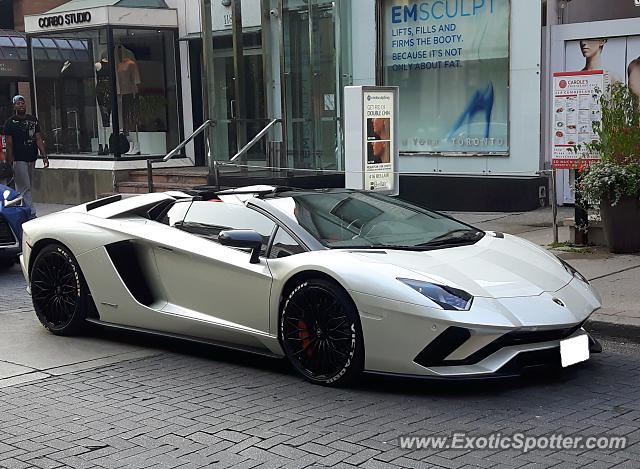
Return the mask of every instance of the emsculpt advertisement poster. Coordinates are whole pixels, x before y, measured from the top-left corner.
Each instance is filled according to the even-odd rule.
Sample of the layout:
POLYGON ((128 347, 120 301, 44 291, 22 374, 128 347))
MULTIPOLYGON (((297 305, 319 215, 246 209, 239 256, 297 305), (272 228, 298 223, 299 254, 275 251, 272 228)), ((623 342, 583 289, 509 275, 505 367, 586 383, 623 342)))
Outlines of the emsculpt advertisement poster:
POLYGON ((509 0, 441 0, 431 1, 385 0, 384 5, 384 65, 386 85, 397 85, 400 89, 399 149, 403 152, 430 153, 489 153, 506 154, 509 150, 508 141, 509 19, 510 7, 509 0))
POLYGON ((393 190, 394 172, 393 160, 394 150, 393 130, 394 116, 394 94, 390 91, 364 91, 363 109, 364 123, 366 131, 364 140, 366 160, 364 186, 365 190, 382 191, 389 191, 393 190))

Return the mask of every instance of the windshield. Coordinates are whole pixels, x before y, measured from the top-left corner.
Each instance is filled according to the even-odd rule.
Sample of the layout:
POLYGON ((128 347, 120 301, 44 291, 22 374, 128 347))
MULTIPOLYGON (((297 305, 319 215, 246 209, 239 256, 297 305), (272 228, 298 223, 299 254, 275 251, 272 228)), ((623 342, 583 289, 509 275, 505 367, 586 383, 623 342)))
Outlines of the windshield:
POLYGON ((385 248, 408 249, 432 249, 440 247, 475 243, 485 234, 481 231, 437 213, 426 210, 406 202, 378 194, 340 190, 320 192, 286 192, 264 199, 287 215, 327 247, 334 248, 385 248))

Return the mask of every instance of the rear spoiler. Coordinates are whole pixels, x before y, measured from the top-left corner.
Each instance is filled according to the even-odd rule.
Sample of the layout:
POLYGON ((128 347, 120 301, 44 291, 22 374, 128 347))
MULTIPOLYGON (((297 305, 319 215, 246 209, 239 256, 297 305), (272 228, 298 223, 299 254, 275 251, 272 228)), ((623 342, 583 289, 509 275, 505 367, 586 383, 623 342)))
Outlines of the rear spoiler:
POLYGON ((87 212, 95 209, 121 200, 123 196, 120 194, 116 194, 109 196, 87 203, 86 203, 85 207, 87 212))

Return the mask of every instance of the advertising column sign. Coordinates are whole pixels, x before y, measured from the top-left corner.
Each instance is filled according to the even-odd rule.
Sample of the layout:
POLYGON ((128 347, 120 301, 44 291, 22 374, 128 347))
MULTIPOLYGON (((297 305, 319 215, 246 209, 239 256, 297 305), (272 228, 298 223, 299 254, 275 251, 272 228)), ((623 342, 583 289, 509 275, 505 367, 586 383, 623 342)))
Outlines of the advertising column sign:
POLYGON ((398 189, 397 157, 398 153, 396 141, 398 112, 398 87, 380 87, 346 86, 344 96, 345 120, 345 151, 346 187, 397 195, 398 189))
POLYGON ((394 93, 390 91, 367 91, 364 96, 363 105, 363 114, 366 133, 362 143, 365 147, 366 161, 364 176, 364 186, 365 190, 384 191, 391 191, 393 187, 394 171, 394 163, 391 155, 395 154, 394 141, 392 137, 394 130, 394 93))
POLYGON ((405 0, 385 0, 383 4, 383 51, 385 85, 399 85, 402 113, 399 134, 400 151, 422 153, 508 154, 509 68, 509 28, 510 0, 445 0, 431 1, 405 0))
POLYGON ((553 144, 552 159, 553 168, 564 169, 576 168, 582 164, 587 164, 600 158, 598 154, 584 150, 576 152, 572 150, 577 146, 598 141, 598 137, 593 130, 593 124, 601 119, 601 109, 599 101, 599 94, 606 88, 608 79, 606 73, 600 70, 574 72, 554 73, 552 113, 552 140, 553 144))

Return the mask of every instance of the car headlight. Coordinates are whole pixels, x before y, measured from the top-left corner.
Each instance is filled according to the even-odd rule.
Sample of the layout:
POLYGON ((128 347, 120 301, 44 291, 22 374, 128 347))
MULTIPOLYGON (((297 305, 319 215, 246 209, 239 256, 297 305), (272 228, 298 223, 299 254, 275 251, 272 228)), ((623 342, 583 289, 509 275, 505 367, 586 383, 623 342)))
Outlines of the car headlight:
POLYGON ((558 259, 562 264, 565 269, 569 273, 573 276, 577 278, 587 284, 589 284, 589 281, 579 272, 569 264, 565 261, 562 259, 558 258, 558 259))
POLYGON ((473 299, 473 296, 467 292, 453 287, 426 282, 422 281, 403 278, 397 278, 397 279, 436 303, 446 310, 469 310, 473 299))

